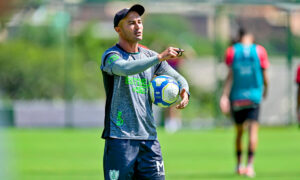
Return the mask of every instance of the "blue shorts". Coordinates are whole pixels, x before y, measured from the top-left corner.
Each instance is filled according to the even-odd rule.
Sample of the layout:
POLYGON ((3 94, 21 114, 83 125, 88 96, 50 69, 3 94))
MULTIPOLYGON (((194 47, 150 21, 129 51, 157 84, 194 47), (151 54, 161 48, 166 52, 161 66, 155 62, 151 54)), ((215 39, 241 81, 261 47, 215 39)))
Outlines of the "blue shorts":
POLYGON ((105 145, 104 156, 103 160, 104 166, 103 167, 105 180, 130 180, 134 179, 139 180, 164 180, 165 176, 164 165, 162 157, 160 145, 157 140, 138 140, 118 139, 114 139, 110 138, 105 140, 105 145))

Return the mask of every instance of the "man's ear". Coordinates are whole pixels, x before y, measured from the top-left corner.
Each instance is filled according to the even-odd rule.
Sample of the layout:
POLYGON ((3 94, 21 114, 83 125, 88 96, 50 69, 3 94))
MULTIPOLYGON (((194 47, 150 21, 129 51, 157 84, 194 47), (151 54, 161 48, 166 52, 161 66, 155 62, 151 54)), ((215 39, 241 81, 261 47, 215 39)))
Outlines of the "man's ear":
POLYGON ((120 31, 120 26, 119 28, 118 26, 114 28, 117 33, 121 32, 120 31))

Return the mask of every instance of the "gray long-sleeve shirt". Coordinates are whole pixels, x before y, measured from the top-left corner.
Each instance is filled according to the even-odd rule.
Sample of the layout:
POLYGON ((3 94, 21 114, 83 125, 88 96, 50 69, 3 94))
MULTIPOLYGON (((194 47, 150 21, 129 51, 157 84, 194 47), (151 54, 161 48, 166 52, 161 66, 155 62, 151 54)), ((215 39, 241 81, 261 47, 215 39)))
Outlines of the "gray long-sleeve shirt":
POLYGON ((153 117, 152 104, 149 91, 149 85, 154 75, 168 75, 174 77, 179 83, 181 89, 185 89, 188 93, 189 88, 186 80, 178 73, 165 61, 161 62, 158 60, 156 52, 140 47, 138 53, 128 53, 118 45, 116 45, 109 49, 103 54, 101 67, 107 99, 106 98, 105 117, 105 127, 102 136, 104 138, 136 139, 149 140, 153 140, 157 139, 156 128, 155 121, 153 117))

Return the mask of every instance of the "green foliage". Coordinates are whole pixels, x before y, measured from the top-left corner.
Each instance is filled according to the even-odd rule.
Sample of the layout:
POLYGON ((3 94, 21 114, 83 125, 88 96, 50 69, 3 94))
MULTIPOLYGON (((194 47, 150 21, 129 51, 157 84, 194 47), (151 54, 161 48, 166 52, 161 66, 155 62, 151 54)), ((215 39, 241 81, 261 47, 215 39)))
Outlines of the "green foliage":
MULTIPOLYGON (((286 36, 281 37, 273 36, 275 37, 270 37, 269 39, 258 43, 264 46, 270 55, 274 56, 278 56, 278 55, 282 56, 286 56, 288 51, 288 46, 286 36)), ((297 36, 293 36, 291 41, 291 45, 292 51, 294 56, 300 56, 300 50, 299 52, 300 46, 300 37, 297 36)))
POLYGON ((268 52, 268 54, 277 55, 285 55, 287 51, 288 46, 287 45, 286 39, 279 38, 273 37, 274 38, 270 38, 270 40, 265 42, 259 43, 260 44, 264 46, 268 52))
POLYGON ((91 32, 92 26, 87 26, 78 36, 72 37, 68 37, 62 32, 57 32, 54 28, 47 26, 36 27, 25 25, 15 31, 13 38, 7 42, 0 45, 0 90, 6 97, 14 99, 47 99, 64 98, 68 99, 73 98, 88 99, 104 97, 104 92, 101 72, 99 68, 102 53, 117 41, 114 39, 99 39, 94 37, 91 32))
POLYGON ((59 53, 59 49, 52 49, 46 48, 28 43, 23 41, 12 41, 4 44, 0 44, 0 87, 4 94, 9 97, 15 99, 19 99, 26 98, 24 99, 37 98, 57 98, 62 97, 63 89, 63 69, 59 68, 59 67, 63 66, 63 60, 62 53, 59 53))
POLYGON ((102 80, 102 74, 100 70, 101 60, 102 55, 104 51, 112 46, 117 43, 117 39, 114 38, 110 39, 101 39, 97 38, 93 35, 93 31, 94 23, 91 23, 83 29, 80 34, 72 38, 72 42, 73 48, 72 52, 76 51, 81 56, 80 59, 73 68, 74 72, 73 77, 75 77, 74 81, 74 87, 76 90, 75 97, 79 98, 90 99, 97 97, 105 98, 103 85, 102 80))
POLYGON ((213 44, 209 40, 202 37, 198 35, 194 32, 193 27, 187 19, 182 16, 178 15, 162 15, 151 15, 147 16, 144 25, 144 38, 142 44, 148 45, 150 49, 153 49, 159 52, 164 50, 168 46, 173 45, 171 46, 183 47, 187 46, 192 47, 195 52, 199 55, 213 55, 213 44))
POLYGON ((62 32, 57 33, 55 32, 53 27, 45 26, 36 27, 26 24, 23 26, 14 33, 12 39, 18 40, 20 39, 31 44, 32 44, 45 47, 49 47, 56 46, 60 43, 62 43, 65 37, 64 36, 62 32))
POLYGON ((188 108, 183 109, 182 112, 184 119, 188 121, 199 118, 210 118, 214 116, 214 109, 215 111, 214 102, 214 96, 215 96, 213 92, 207 91, 194 86, 190 86, 190 92, 191 94, 189 103, 188 108))
POLYGON ((298 36, 294 36, 292 40, 293 40, 293 51, 292 49, 293 55, 298 56, 300 56, 300 50, 299 52, 300 48, 300 37, 298 36))
POLYGON ((100 64, 101 57, 105 50, 111 47, 117 43, 118 42, 117 37, 110 39, 111 38, 105 39, 98 38, 93 34, 93 30, 95 23, 91 22, 80 32, 77 36, 73 37, 73 43, 80 52, 84 57, 85 61, 98 61, 100 64))

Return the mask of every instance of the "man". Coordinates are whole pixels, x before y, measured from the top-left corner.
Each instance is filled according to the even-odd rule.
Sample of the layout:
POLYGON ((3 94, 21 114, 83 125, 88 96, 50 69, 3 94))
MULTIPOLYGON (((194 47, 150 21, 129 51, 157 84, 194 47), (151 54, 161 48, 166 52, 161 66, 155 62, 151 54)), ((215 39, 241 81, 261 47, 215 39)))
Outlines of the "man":
POLYGON ((142 47, 137 43, 143 38, 143 26, 141 17, 145 11, 143 6, 137 4, 129 8, 123 9, 116 13, 114 20, 114 28, 119 36, 119 43, 110 48, 103 54, 101 67, 106 94, 105 121, 105 127, 102 136, 105 140, 104 160, 104 173, 105 179, 127 179, 152 179, 159 180, 165 178, 164 165, 162 157, 160 145, 157 139, 156 126, 153 116, 152 108, 152 104, 149 91, 149 84, 154 75, 160 75, 164 74, 174 77, 179 83, 181 87, 180 94, 182 100, 176 107, 181 110, 186 107, 189 101, 189 88, 186 80, 167 64, 166 60, 177 57, 181 53, 179 48, 170 47, 159 54, 142 47))
POLYGON ((244 32, 239 43, 237 43, 227 49, 225 62, 229 68, 229 72, 226 79, 223 93, 220 100, 220 107, 223 113, 227 114, 231 111, 232 116, 234 120, 236 128, 236 143, 237 171, 238 175, 244 174, 250 177, 256 176, 255 175, 253 164, 255 150, 257 145, 258 126, 258 120, 260 105, 263 96, 265 98, 267 94, 268 80, 266 69, 268 68, 269 64, 266 50, 262 46, 254 44, 254 38, 252 34, 244 32), (248 124, 249 133, 248 156, 247 168, 245 169, 242 165, 241 159, 242 157, 242 137, 245 124, 248 124))
POLYGON ((297 104, 296 108, 298 123, 299 129, 300 127, 300 65, 298 65, 297 70, 296 78, 297 88, 297 104))

